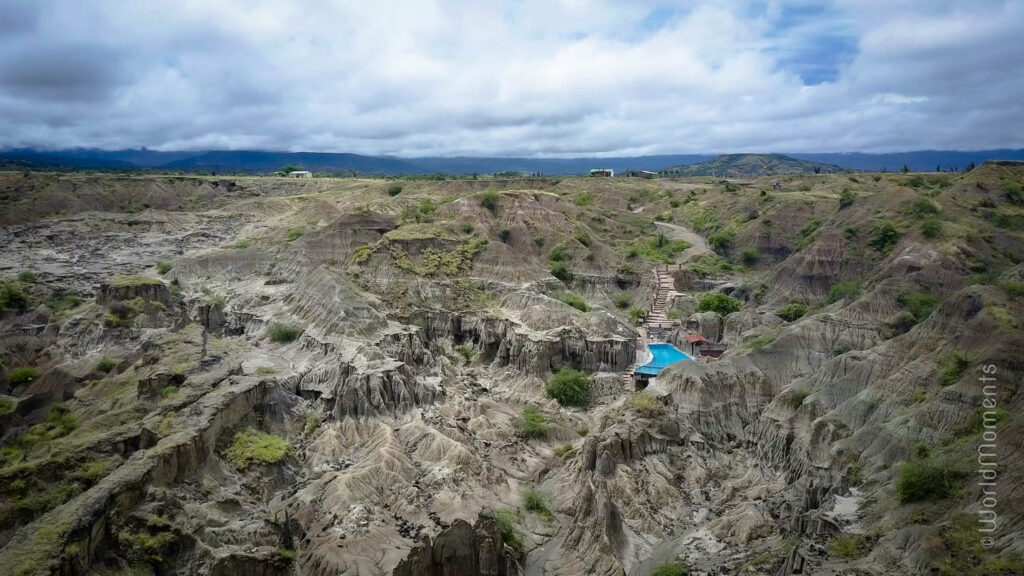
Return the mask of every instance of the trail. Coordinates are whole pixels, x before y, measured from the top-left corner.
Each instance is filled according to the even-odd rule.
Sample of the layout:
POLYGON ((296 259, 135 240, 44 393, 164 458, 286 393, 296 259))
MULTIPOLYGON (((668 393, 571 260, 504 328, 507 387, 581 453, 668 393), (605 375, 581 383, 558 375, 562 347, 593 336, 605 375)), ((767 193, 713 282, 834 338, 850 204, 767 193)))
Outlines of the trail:
POLYGON ((693 245, 677 257, 677 262, 687 262, 699 256, 710 254, 714 256, 714 251, 709 247, 704 237, 694 232, 688 228, 680 225, 662 222, 655 222, 657 229, 662 232, 671 240, 683 240, 693 245))

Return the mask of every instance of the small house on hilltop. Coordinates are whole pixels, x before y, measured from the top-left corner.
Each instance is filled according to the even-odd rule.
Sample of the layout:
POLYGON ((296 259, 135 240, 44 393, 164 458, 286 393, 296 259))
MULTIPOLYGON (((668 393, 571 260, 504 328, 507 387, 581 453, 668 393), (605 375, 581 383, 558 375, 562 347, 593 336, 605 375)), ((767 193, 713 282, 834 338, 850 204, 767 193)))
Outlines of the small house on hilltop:
POLYGON ((312 178, 312 172, 308 171, 293 171, 287 174, 289 177, 298 178, 312 178))
POLYGON ((614 169, 591 169, 590 172, 590 176, 595 177, 614 177, 614 169))

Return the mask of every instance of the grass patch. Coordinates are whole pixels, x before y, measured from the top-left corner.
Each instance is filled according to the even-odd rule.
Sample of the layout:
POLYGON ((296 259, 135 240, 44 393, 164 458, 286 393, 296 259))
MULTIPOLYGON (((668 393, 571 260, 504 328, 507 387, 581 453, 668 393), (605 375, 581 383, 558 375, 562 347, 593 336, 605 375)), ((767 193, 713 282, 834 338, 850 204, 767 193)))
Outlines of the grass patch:
POLYGON ((170 385, 160 389, 159 393, 162 398, 169 398, 175 395, 179 390, 178 386, 170 385))
POLYGON ((664 406, 656 399, 649 394, 641 392, 632 396, 627 402, 627 406, 641 417, 650 418, 656 418, 662 416, 665 412, 664 406))
POLYGON ((613 303, 616 308, 622 310, 628 309, 632 305, 633 299, 627 294, 620 294, 613 299, 613 303))
POLYGON ((941 238, 944 234, 944 229, 942 223, 933 219, 929 219, 922 222, 920 226, 920 232, 925 238, 932 239, 941 238))
POLYGON ((740 256, 740 261, 746 266, 754 266, 760 260, 761 256, 760 252, 757 250, 752 248, 748 248, 741 251, 740 256))
POLYGON ((586 404, 590 383, 589 377, 583 372, 564 365, 558 372, 552 375, 546 387, 546 392, 549 397, 556 399, 561 406, 582 406, 586 404))
POLYGON ((147 277, 138 275, 120 275, 122 276, 117 276, 107 282, 108 286, 115 287, 139 286, 152 285, 160 285, 164 283, 157 279, 147 277))
POLYGON ((588 312, 590 308, 586 301, 582 297, 570 292, 565 292, 555 295, 555 298, 564 303, 569 305, 582 312, 588 312))
POLYGON ((526 438, 546 438, 548 434, 547 418, 535 407, 531 406, 527 406, 521 413, 520 435, 526 438))
POLYGON ((572 280, 572 274, 564 262, 552 262, 550 269, 550 272, 554 277, 563 282, 568 282, 572 280))
POLYGON ((403 188, 400 184, 391 184, 387 189, 387 194, 392 197, 396 196, 402 192, 403 188))
POLYGON ((828 540, 827 547, 830 555, 850 559, 854 559, 859 557, 864 553, 865 539, 863 535, 841 535, 828 540))
POLYGON ((659 234, 635 240, 626 245, 626 258, 643 258, 648 260, 669 263, 674 263, 677 254, 690 248, 692 244, 683 240, 669 240, 663 232, 659 234))
POLYGON ((156 267, 157 271, 160 275, 164 275, 168 273, 173 267, 172 263, 167 261, 160 260, 156 262, 156 267))
POLYGON ((916 322, 919 322, 927 317, 938 307, 939 301, 938 297, 926 293, 910 291, 901 291, 897 297, 897 303, 911 314, 916 322))
POLYGON ((20 366, 9 371, 7 377, 8 383, 12 386, 17 386, 35 381, 40 377, 41 373, 37 368, 30 366, 20 366))
POLYGON ((469 364, 475 356, 476 354, 475 350, 469 345, 464 344, 457 347, 456 351, 463 357, 465 364, 469 364))
POLYGON ((687 576, 689 573, 689 568, 687 564, 683 562, 674 562, 665 564, 654 569, 650 574, 650 576, 687 576))
POLYGON ((32 284, 36 283, 37 279, 36 275, 33 271, 29 270, 23 270, 18 273, 17 277, 20 282, 28 284, 32 284))
POLYGON ((292 242, 302 237, 305 233, 304 228, 293 228, 287 232, 286 237, 286 242, 292 242))
POLYGON ((282 323, 272 323, 267 330, 267 335, 271 341, 279 343, 289 343, 297 340, 303 331, 301 329, 282 323))
POLYGON ((544 495, 532 488, 527 488, 521 493, 523 506, 526 510, 540 514, 549 519, 552 517, 552 513, 546 504, 544 495))
POLYGON ((521 555, 525 549, 519 536, 519 526, 521 519, 518 512, 514 510, 504 509, 495 511, 495 520, 504 545, 516 556, 521 555))
POLYGON ((883 254, 888 254, 895 246, 899 239, 901 234, 895 224, 889 221, 883 221, 874 226, 869 237, 868 244, 877 251, 883 254))
POLYGON ((270 465, 281 461, 291 452, 291 446, 287 441, 280 437, 258 431, 251 427, 237 433, 231 445, 226 452, 228 459, 238 468, 243 470, 256 465, 270 465))
POLYGON ((941 500, 954 496, 959 493, 964 477, 963 473, 948 466, 937 463, 931 459, 908 462, 901 465, 896 484, 898 501, 903 504, 927 500, 941 500))
POLYGON ((238 249, 240 250, 249 248, 251 245, 251 241, 246 239, 242 239, 235 242, 232 246, 234 249, 238 249))
POLYGON ((779 317, 788 322, 794 321, 804 316, 807 312, 807 307, 805 304, 798 302, 791 302, 784 307, 776 312, 779 317))
POLYGON ((493 213, 496 212, 498 206, 500 195, 494 191, 486 191, 480 194, 480 200, 481 206, 493 213))
POLYGON ((563 458, 573 450, 572 444, 566 444, 556 448, 553 452, 556 457, 563 458))
POLYGON ((108 373, 119 365, 121 361, 107 357, 103 356, 97 363, 94 369, 99 372, 108 373))
POLYGON ((953 352, 948 355, 945 360, 940 375, 940 384, 943 386, 949 386, 958 382, 970 365, 970 360, 966 355, 960 352, 953 352))
POLYGON ((830 288, 829 295, 829 303, 837 302, 841 300, 848 299, 853 300, 860 296, 860 289, 859 282, 852 280, 835 282, 830 288))

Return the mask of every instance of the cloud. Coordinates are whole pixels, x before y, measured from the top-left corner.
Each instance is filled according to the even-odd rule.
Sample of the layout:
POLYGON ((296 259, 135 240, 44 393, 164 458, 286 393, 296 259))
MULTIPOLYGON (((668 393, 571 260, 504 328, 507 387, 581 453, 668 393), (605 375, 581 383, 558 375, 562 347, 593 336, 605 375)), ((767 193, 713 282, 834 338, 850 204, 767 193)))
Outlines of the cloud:
POLYGON ((97 0, 7 2, 0 13, 0 147, 147 147, 159 149, 251 148, 405 155, 607 155, 735 151, 882 151, 929 148, 971 149, 1024 146, 1019 129, 1024 89, 1024 9, 1020 2, 982 1, 965 10, 960 2, 923 0, 690 2, 588 0, 477 2, 465 0, 311 1, 290 3, 239 0, 121 3, 97 0))

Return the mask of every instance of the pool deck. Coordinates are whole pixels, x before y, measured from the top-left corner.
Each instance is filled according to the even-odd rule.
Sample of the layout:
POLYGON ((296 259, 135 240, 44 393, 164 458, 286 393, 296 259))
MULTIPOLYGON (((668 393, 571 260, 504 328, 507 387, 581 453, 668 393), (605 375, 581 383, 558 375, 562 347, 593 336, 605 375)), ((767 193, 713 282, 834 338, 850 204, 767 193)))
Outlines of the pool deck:
POLYGON ((649 344, 648 347, 651 351, 652 359, 645 364, 636 368, 634 373, 649 376, 656 376, 667 366, 681 361, 692 360, 690 356, 670 344, 649 344))

